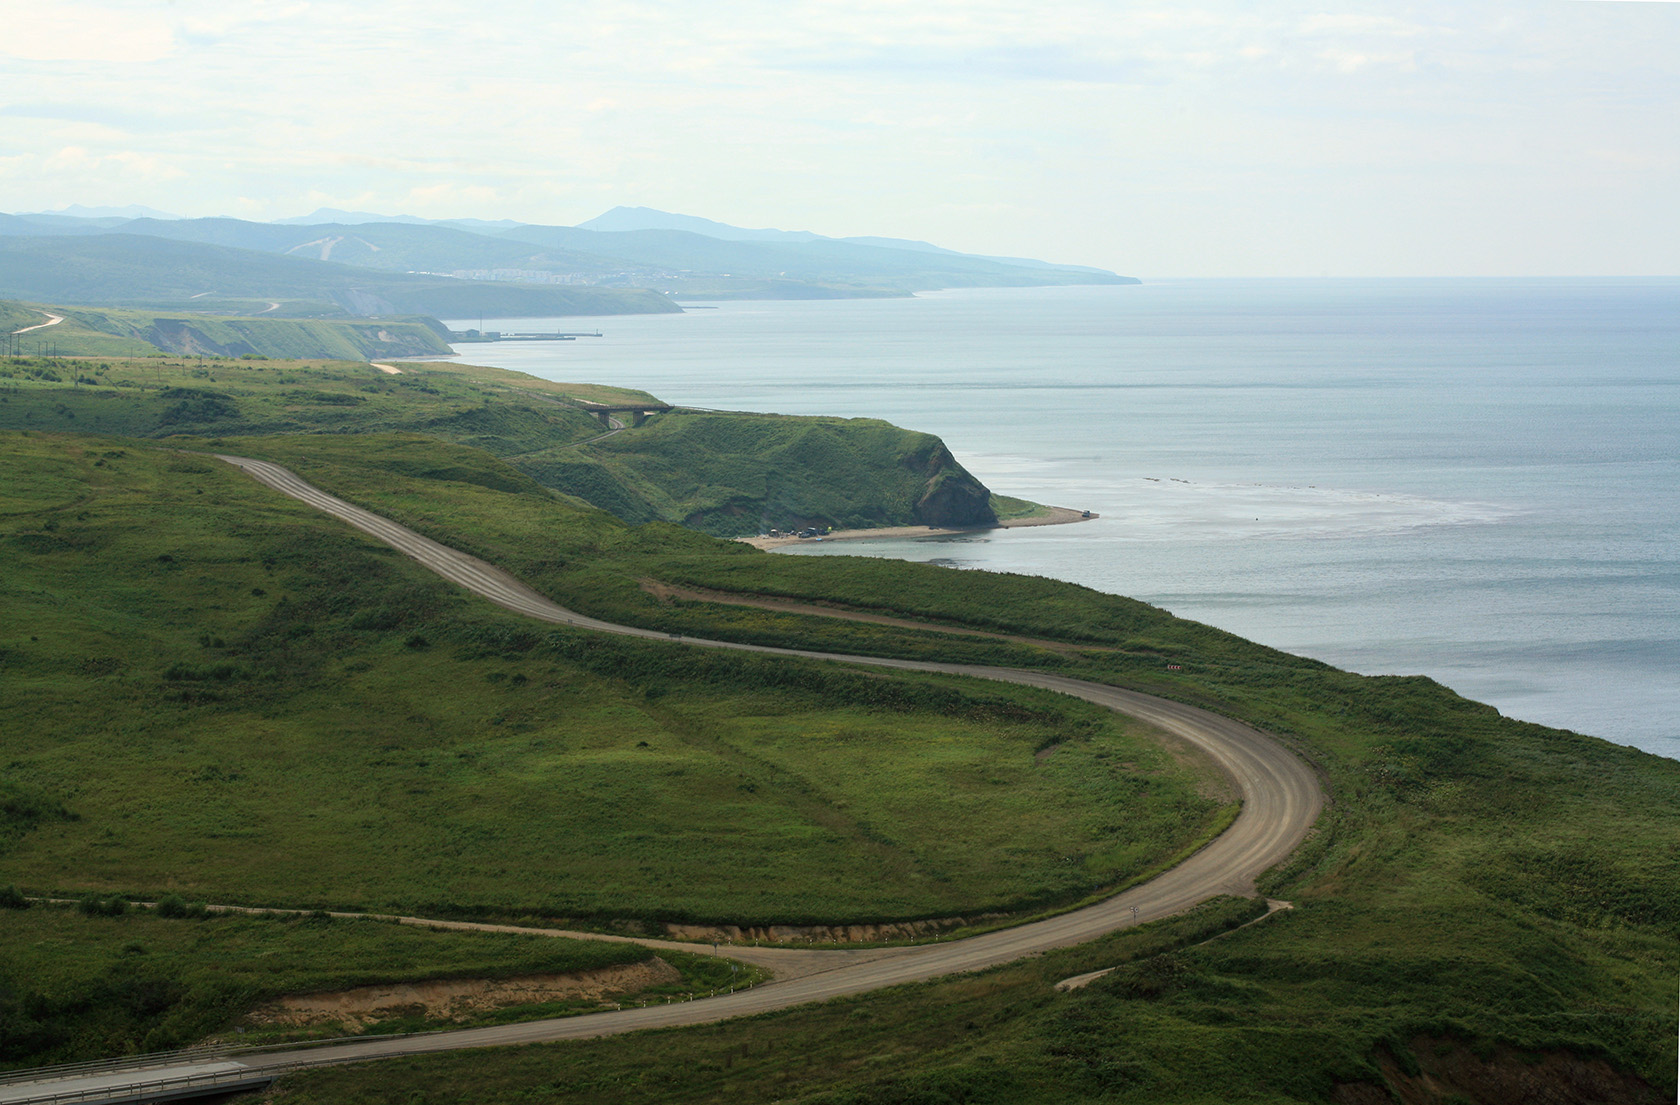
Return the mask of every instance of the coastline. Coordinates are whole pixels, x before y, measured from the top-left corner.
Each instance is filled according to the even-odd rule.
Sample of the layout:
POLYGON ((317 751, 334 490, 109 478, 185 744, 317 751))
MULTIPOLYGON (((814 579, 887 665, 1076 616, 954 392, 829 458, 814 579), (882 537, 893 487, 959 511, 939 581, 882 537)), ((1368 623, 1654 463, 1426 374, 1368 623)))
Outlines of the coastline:
POLYGON ((760 537, 739 537, 735 540, 763 550, 808 542, 946 536, 1002 529, 1078 523, 1097 519, 1100 515, 1070 508, 1047 507, 1043 512, 1024 517, 1001 520, 993 525, 950 527, 915 526, 885 527, 836 531, 818 538, 801 538, 794 536, 760 537))

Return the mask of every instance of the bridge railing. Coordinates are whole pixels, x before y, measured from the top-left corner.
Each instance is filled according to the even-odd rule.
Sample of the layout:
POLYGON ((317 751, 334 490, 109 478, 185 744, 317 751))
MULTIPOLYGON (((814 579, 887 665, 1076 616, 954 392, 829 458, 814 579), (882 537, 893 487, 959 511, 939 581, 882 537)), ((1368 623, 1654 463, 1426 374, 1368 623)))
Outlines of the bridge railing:
POLYGON ((0 1098, 8 1105, 71 1105, 75 1103, 110 1105, 127 1102, 151 1102, 194 1096, 222 1089, 228 1090, 265 1084, 278 1076, 279 1067, 272 1070, 246 1069, 235 1071, 207 1072, 109 1085, 57 1090, 44 1086, 36 1093, 0 1098))
MULTIPOLYGON (((258 1045, 219 1044, 197 1046, 185 1049, 0 1072, 0 1105, 16 1105, 21 1102, 95 1100, 86 1095, 109 1092, 96 1088, 77 1091, 65 1090, 51 1093, 45 1088, 56 1082, 133 1072, 139 1073, 192 1063, 237 1062, 241 1057, 258 1056, 268 1052, 311 1050, 342 1044, 400 1040, 436 1034, 445 1030, 420 1032, 336 1037, 258 1045), (45 1097, 13 1095, 20 1085, 40 1083, 45 1097)), ((295 1064, 277 1064, 271 1067, 248 1068, 247 1076, 261 1073, 266 1080, 272 1070, 293 1069, 295 1064)), ((200 1079, 218 1071, 189 1076, 200 1079)), ((318 1065, 320 1061, 300 1061, 304 1065, 318 1065)), ((242 1072, 218 1072, 230 1075, 242 1072)))
POLYGON ((0 1101, 7 1105, 120 1105, 131 1102, 157 1102, 205 1095, 212 1092, 264 1085, 284 1075, 307 1069, 356 1061, 334 1056, 334 1058, 300 1059, 259 1067, 242 1067, 238 1069, 195 1073, 77 1088, 52 1089, 50 1084, 43 1084, 37 1092, 18 1095, 0 1094, 0 1101))
POLYGON ((0 1086, 21 1082, 33 1082, 87 1075, 114 1070, 143 1070, 155 1067, 175 1065, 184 1061, 213 1061, 225 1057, 226 1049, 217 1045, 200 1045, 194 1047, 172 1051, 141 1054, 116 1058, 93 1060, 0 1072, 0 1086))

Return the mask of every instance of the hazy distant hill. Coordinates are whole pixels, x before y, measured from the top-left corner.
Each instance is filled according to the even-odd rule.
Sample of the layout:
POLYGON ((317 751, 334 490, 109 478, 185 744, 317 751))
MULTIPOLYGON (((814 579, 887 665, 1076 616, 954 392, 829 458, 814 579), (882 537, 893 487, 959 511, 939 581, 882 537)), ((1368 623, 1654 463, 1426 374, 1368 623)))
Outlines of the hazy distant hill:
POLYGON ((508 229, 524 225, 514 220, 483 220, 470 218, 437 220, 407 215, 383 215, 365 212, 355 212, 332 208, 320 208, 311 214, 272 220, 277 225, 313 225, 328 224, 351 225, 387 223, 445 226, 471 230, 492 231, 508 229))
POLYGON ((130 204, 122 207, 100 206, 86 206, 78 204, 72 204, 58 210, 49 212, 28 212, 20 213, 23 218, 35 218, 61 219, 66 218, 99 219, 109 218, 124 219, 144 218, 179 219, 183 216, 139 204, 130 204))
POLYGON ((444 225, 392 221, 362 224, 296 224, 258 223, 232 219, 201 219, 176 222, 137 220, 122 226, 122 232, 276 253, 291 257, 408 274, 451 274, 461 270, 527 270, 552 273, 611 273, 623 267, 619 260, 540 248, 531 244, 444 225))
MULTIPOLYGON (((220 300, 266 300, 288 304, 287 314, 428 315, 447 317, 494 317, 675 312, 678 308, 664 296, 646 290, 480 282, 388 272, 223 245, 126 232, 77 236, 31 237, 0 235, 0 298, 75 304, 215 307, 220 300)), ((236 223, 235 228, 211 227, 220 236, 236 236, 267 224, 241 224, 236 220, 193 220, 183 225, 236 223)), ((149 227, 177 226, 142 220, 149 227)))
POLYGON ((676 230, 724 240, 745 241, 793 241, 802 242, 818 240, 823 236, 807 231, 786 231, 778 229, 747 229, 700 217, 666 212, 651 208, 618 206, 593 219, 577 224, 576 229, 604 232, 623 232, 645 230, 676 230))
POLYGON ((1085 274, 1116 275, 1106 270, 1089 266, 1065 265, 1025 258, 967 254, 937 246, 924 241, 874 236, 829 237, 808 231, 787 231, 776 229, 747 229, 698 217, 660 211, 652 208, 619 206, 591 220, 578 224, 578 228, 602 231, 629 231, 658 229, 686 231, 724 240, 776 242, 843 242, 851 244, 980 259, 1009 265, 1085 274))
POLYGON ((1133 279, 1098 270, 1072 270, 1014 265, 969 255, 883 247, 829 239, 757 241, 728 240, 681 230, 594 231, 580 228, 527 226, 504 232, 503 237, 558 248, 619 258, 645 268, 666 270, 673 274, 667 289, 680 292, 705 282, 707 277, 796 280, 817 285, 839 285, 909 292, 951 287, 986 286, 1023 286, 1078 283, 1136 283, 1133 279))
MULTIPOLYGON (((651 289, 669 294, 721 298, 806 298, 905 294, 938 288, 1136 282, 1105 270, 963 254, 921 242, 893 239, 832 239, 806 232, 743 229, 704 219, 639 208, 617 208, 580 227, 537 226, 472 220, 436 221, 324 209, 316 215, 345 221, 260 223, 237 219, 77 218, 62 214, 0 217, 0 238, 140 236, 264 253, 432 280, 442 277, 500 288, 549 287, 548 293, 432 291, 424 298, 448 315, 576 313, 578 308, 543 310, 541 303, 578 304, 580 289, 651 289)), ((331 294, 322 297, 351 310, 427 310, 416 299, 374 291, 384 305, 370 305, 331 294)), ((43 287, 16 285, 0 288, 0 294, 41 295, 43 287)), ((146 297, 137 287, 123 294, 123 302, 146 297)), ((260 283, 276 274, 263 270, 249 274, 260 283)))

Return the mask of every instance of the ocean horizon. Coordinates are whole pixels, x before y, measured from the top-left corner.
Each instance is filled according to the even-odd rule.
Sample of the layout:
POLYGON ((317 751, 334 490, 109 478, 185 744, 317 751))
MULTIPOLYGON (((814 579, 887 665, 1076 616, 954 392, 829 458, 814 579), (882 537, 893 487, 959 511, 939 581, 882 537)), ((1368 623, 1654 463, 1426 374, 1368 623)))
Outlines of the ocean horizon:
POLYGON ((1680 427, 1680 278, 1176 280, 1134 286, 956 290, 885 300, 719 302, 683 315, 499 320, 501 330, 601 330, 599 339, 457 346, 462 359, 560 380, 642 388, 672 403, 712 408, 879 418, 940 435, 962 463, 996 492, 1099 513, 1093 522, 932 538, 800 544, 792 555, 875 555, 1048 576, 1134 597, 1263 643, 1366 674, 1424 674, 1508 714, 1680 758, 1680 427))

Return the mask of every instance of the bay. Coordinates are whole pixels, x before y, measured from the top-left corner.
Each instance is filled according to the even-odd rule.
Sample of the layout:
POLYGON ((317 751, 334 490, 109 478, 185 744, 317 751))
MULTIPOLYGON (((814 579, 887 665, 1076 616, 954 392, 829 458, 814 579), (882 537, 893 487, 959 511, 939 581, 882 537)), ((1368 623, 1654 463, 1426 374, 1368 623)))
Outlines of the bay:
POLYGON ((1680 284, 1672 280, 1446 280, 1176 281, 1115 288, 975 289, 925 294, 911 299, 724 303, 680 315, 500 321, 501 330, 601 330, 603 337, 567 342, 457 346, 462 358, 555 379, 643 388, 670 402, 713 408, 881 418, 941 435, 966 466, 996 491, 1099 513, 1093 522, 934 539, 802 544, 794 555, 877 555, 1050 576, 1141 599, 1258 641, 1368 674, 1425 674, 1507 713, 1680 757, 1680 284))

